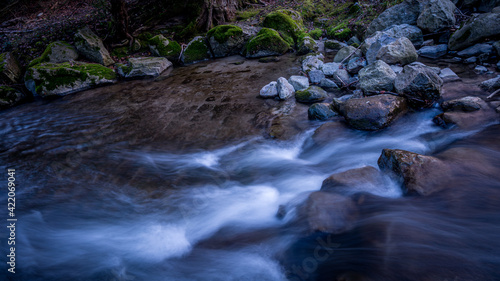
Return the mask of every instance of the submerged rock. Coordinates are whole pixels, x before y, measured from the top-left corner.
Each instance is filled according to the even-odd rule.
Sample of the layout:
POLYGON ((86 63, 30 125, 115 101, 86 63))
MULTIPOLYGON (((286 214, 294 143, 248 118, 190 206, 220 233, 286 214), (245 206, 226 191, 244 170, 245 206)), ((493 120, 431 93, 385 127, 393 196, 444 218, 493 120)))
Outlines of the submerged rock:
POLYGON ((189 64, 207 60, 211 58, 211 54, 207 45, 204 38, 200 36, 197 36, 190 41, 182 54, 181 59, 182 63, 189 64))
POLYGON ((7 52, 0 54, 0 82, 7 84, 13 83, 17 83, 21 77, 21 69, 19 64, 13 53, 7 52))
POLYGON ((25 97, 25 95, 21 92, 20 91, 10 87, 6 86, 0 86, 0 109, 6 109, 14 106, 22 102, 25 97))
POLYGON ((73 61, 78 59, 78 55, 77 51, 74 47, 67 43, 62 41, 58 41, 50 44, 47 47, 40 57, 37 58, 30 62, 29 67, 43 62, 58 63, 73 61))
POLYGON ((330 175, 327 179, 324 180, 321 187, 321 191, 328 192, 338 193, 340 191, 347 189, 351 191, 367 190, 377 188, 375 187, 385 186, 385 181, 379 170, 371 166, 365 166, 365 167, 348 170, 343 172, 330 175))
POLYGON ((500 35, 500 29, 497 27, 500 26, 500 13, 488 13, 484 14, 476 14, 470 19, 459 29, 450 37, 449 44, 449 50, 459 50, 470 46, 474 44, 479 42, 484 39, 500 35))
POLYGON ((293 87, 295 91, 297 91, 305 89, 309 87, 309 80, 307 77, 303 76, 291 76, 288 81, 293 87))
POLYGON ((160 34, 153 37, 149 40, 149 46, 150 50, 153 55, 161 57, 165 57, 171 61, 177 62, 181 58, 179 58, 182 50, 181 46, 175 41, 169 40, 160 34))
POLYGON ((369 91, 392 91, 394 88, 394 82, 396 78, 396 73, 392 70, 390 66, 383 61, 379 60, 374 63, 364 68, 359 71, 359 85, 360 89, 366 92, 369 91))
POLYGON ((326 120, 336 115, 336 112, 333 111, 331 105, 327 103, 316 103, 312 105, 311 105, 308 110, 308 118, 314 120, 326 120))
POLYGON ((395 88, 398 93, 402 93, 408 97, 410 106, 417 108, 429 106, 441 98, 441 92, 443 81, 432 69, 420 63, 413 63, 405 66, 402 73, 396 77, 395 84, 395 88))
POLYGON ((313 103, 320 102, 326 99, 327 95, 326 91, 325 91, 319 87, 315 86, 311 86, 306 89, 300 90, 295 93, 295 97, 298 102, 305 103, 313 103))
POLYGON ((75 36, 75 45, 78 51, 82 56, 91 61, 107 66, 111 65, 115 63, 112 59, 108 51, 105 47, 101 39, 87 27, 79 30, 75 36))
POLYGON ((150 76, 155 77, 159 75, 168 68, 172 66, 172 64, 167 58, 159 57, 141 57, 137 58, 132 58, 128 59, 128 65, 117 64, 117 71, 119 75, 126 78, 143 77, 150 76))
POLYGON ((28 69, 25 75, 25 85, 34 95, 38 95, 44 97, 59 95, 65 95, 95 87, 103 84, 107 84, 116 82, 116 73, 112 70, 99 64, 95 64, 78 62, 72 63, 62 63, 58 64, 48 63, 44 63, 33 66, 28 69))
POLYGON ((413 62, 417 60, 418 56, 417 52, 410 40, 405 37, 401 37, 393 42, 381 47, 376 56, 376 60, 381 60, 389 64, 398 64, 405 65, 413 62))

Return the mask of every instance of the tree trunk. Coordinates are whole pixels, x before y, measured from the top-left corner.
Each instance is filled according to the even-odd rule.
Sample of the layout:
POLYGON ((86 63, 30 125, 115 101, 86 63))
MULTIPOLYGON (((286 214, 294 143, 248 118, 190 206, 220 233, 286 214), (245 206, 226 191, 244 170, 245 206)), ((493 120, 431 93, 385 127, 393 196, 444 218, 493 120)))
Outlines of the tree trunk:
POLYGON ((111 13, 114 21, 115 31, 116 31, 115 35, 116 41, 126 39, 130 40, 132 45, 133 38, 129 32, 129 17, 127 12, 125 0, 110 0, 111 8, 111 13))
POLYGON ((224 23, 233 20, 235 17, 239 2, 238 0, 204 0, 203 3, 201 12, 197 20, 197 26, 200 30, 207 31, 213 27, 224 23))

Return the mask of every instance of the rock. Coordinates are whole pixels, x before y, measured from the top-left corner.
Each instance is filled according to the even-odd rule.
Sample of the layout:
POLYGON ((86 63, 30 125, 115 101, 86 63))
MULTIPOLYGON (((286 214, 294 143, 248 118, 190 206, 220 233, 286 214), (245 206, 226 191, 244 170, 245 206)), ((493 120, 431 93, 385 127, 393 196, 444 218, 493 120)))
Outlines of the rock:
POLYGON ((408 38, 413 44, 415 46, 421 46, 423 43, 423 35, 421 29, 413 25, 406 24, 402 24, 400 25, 395 25, 388 28, 382 31, 382 33, 388 36, 392 37, 396 39, 404 37, 408 38))
POLYGON ((386 35, 382 35, 384 36, 379 37, 374 43, 369 45, 368 49, 366 51, 366 55, 367 63, 370 64, 374 63, 377 59, 376 58, 378 54, 378 53, 382 47, 387 45, 395 41, 396 41, 396 39, 392 37, 386 35))
POLYGON ((407 0, 402 3, 389 8, 379 15, 376 19, 372 21, 368 27, 366 32, 365 37, 368 37, 377 31, 383 30, 394 25, 399 25, 404 24, 415 25, 419 16, 420 12, 420 5, 418 1, 414 0, 407 0))
POLYGON ((330 90, 331 89, 338 89, 338 85, 333 81, 329 79, 325 78, 324 78, 320 81, 319 85, 321 88, 330 90))
POLYGON ((444 185, 437 185, 432 182, 436 179, 442 179, 449 173, 449 169, 445 163, 434 157, 426 156, 403 150, 395 149, 383 149, 382 153, 378 160, 378 165, 381 171, 387 172, 392 176, 402 182, 403 191, 407 194, 417 194, 425 196, 440 190, 436 188, 444 185))
POLYGON ((391 68, 396 74, 397 75, 401 73, 402 73, 403 69, 403 67, 395 65, 390 65, 391 68))
POLYGON ((293 87, 295 91, 297 91, 305 89, 309 87, 309 80, 307 77, 301 76, 291 76, 288 81, 293 87))
POLYGON ((441 57, 447 54, 448 48, 447 44, 441 44, 439 45, 429 46, 425 46, 419 49, 418 51, 418 55, 423 56, 421 57, 434 58, 433 59, 441 57))
POLYGON ((307 74, 309 74, 309 78, 311 83, 314 84, 318 84, 321 80, 325 78, 325 74, 320 70, 312 70, 307 74))
POLYGON ((322 146, 330 144, 335 141, 339 141, 347 138, 353 133, 352 129, 348 128, 344 123, 346 122, 334 121, 332 122, 327 122, 323 124, 317 129, 315 131, 311 138, 313 146, 322 146))
POLYGON ((322 70, 325 76, 332 76, 336 70, 337 71, 341 66, 341 64, 339 63, 332 62, 330 63, 324 63, 322 66, 322 70))
POLYGON ((348 189, 354 191, 367 190, 373 189, 379 186, 385 186, 385 181, 379 170, 371 166, 365 166, 365 167, 353 169, 331 175, 326 179, 322 182, 321 191, 327 192, 331 192, 336 193, 344 189, 348 189))
POLYGON ((308 110, 308 118, 312 120, 321 120, 323 121, 328 119, 336 115, 336 112, 333 111, 330 104, 326 103, 316 103, 312 105, 311 105, 308 110))
POLYGON ((454 100, 450 105, 443 105, 448 109, 445 112, 434 117, 433 121, 438 125, 447 128, 450 124, 466 130, 474 130, 485 125, 485 124, 489 123, 496 118, 496 113, 486 102, 479 98, 475 98, 473 99, 467 99, 464 101, 454 100))
POLYGON ((405 65, 413 62, 417 60, 418 56, 417 52, 410 40, 405 37, 401 37, 395 41, 381 47, 376 56, 376 60, 381 60, 389 64, 398 64, 405 65))
POLYGON ((486 67, 479 65, 474 68, 474 72, 477 74, 484 74, 488 72, 488 69, 486 67))
MULTIPOLYGON (((497 41, 493 43, 493 46, 499 56, 500 54, 500 41, 497 41)), ((500 7, 499 8, 500 10, 500 7)))
POLYGON ((367 65, 367 63, 365 59, 361 57, 362 58, 354 58, 350 59, 346 67, 347 71, 352 74, 356 74, 363 68, 367 65))
POLYGON ((22 102, 25 97, 23 93, 13 88, 6 86, 0 86, 0 109, 6 109, 14 106, 17 105, 22 102))
POLYGON ((479 110, 485 105, 484 101, 480 98, 478 97, 468 96, 458 99, 457 99, 446 101, 441 104, 441 107, 446 111, 460 111, 469 112, 479 110))
POLYGON ((456 8, 454 4, 449 0, 430 0, 423 3, 423 8, 417 20, 417 26, 423 30, 429 33, 433 33, 454 26, 456 22, 454 13, 456 8))
POLYGON ((377 130, 387 127, 394 121, 406 112, 407 106, 404 98, 387 94, 382 94, 380 95, 373 96, 357 99, 349 99, 341 105, 341 111, 348 125, 359 130, 366 130, 370 131, 377 130))
POLYGON ((337 69, 334 73, 332 77, 332 80, 340 87, 347 85, 349 82, 350 77, 346 69, 337 69))
POLYGON ((351 37, 346 43, 347 45, 352 46, 353 44, 359 46, 361 43, 361 41, 355 36, 351 37))
POLYGON ((276 86, 277 88, 278 97, 282 100, 285 100, 293 96, 295 92, 294 87, 283 77, 279 77, 281 78, 278 78, 276 86))
POLYGON ((408 97, 410 106, 417 108, 429 106, 441 98, 441 92, 443 81, 431 68, 419 63, 413 63, 405 66, 402 73, 396 77, 395 84, 395 88, 398 93, 403 93, 408 97))
POLYGON ((169 40, 160 34, 153 37, 149 40, 149 47, 152 54, 156 56, 162 57, 166 57, 168 60, 176 62, 178 61, 182 50, 181 46, 175 41, 169 40))
POLYGON ((298 43, 297 54, 298 55, 302 55, 310 53, 314 53, 318 51, 319 48, 318 45, 315 40, 308 36, 306 36, 298 43))
POLYGON ((139 57, 137 58, 132 58, 128 59, 128 65, 117 64, 117 71, 120 76, 127 78, 142 77, 146 77, 150 76, 155 77, 160 75, 164 71, 168 68, 172 66, 172 64, 167 58, 159 57, 139 57))
POLYGON ((321 54, 310 54, 305 57, 302 62, 302 70, 307 73, 312 70, 318 70, 323 68, 323 64, 324 56, 321 54))
POLYGON ((466 59, 465 60, 464 58, 463 63, 468 64, 472 64, 477 62, 477 57, 471 57, 466 59))
POLYGON ((348 47, 344 47, 338 51, 333 61, 337 63, 342 62, 344 59, 350 56, 350 59, 351 58, 356 57, 360 57, 362 56, 362 52, 356 48, 351 46, 346 46, 348 47), (350 55, 353 53, 354 53, 351 57, 350 55))
POLYGON ((422 47, 429 46, 435 45, 434 44, 434 40, 432 39, 428 39, 430 40, 427 40, 422 43, 422 47))
POLYGON ((216 58, 239 54, 244 46, 246 42, 246 38, 242 28, 238 26, 232 25, 219 25, 209 30, 206 36, 213 56, 216 58))
POLYGON ((391 67, 384 62, 379 60, 372 64, 364 68, 359 71, 359 88, 365 92, 372 91, 392 91, 394 88, 394 82, 396 78, 396 74, 391 68, 391 67))
POLYGON ((102 65, 107 66, 111 65, 115 63, 112 59, 108 51, 105 47, 101 39, 87 27, 85 27, 77 32, 75 36, 75 45, 79 53, 84 57, 90 61, 102 64, 102 65))
POLYGON ((297 208, 297 219, 305 224, 308 233, 322 232, 336 234, 345 232, 353 228, 357 215, 357 209, 355 203, 349 198, 336 194, 318 191, 311 193, 307 200, 297 208))
POLYGON ((491 93, 492 92, 493 92, 500 88, 500 76, 495 77, 497 78, 493 78, 480 83, 480 87, 484 90, 491 93))
POLYGON ((0 82, 7 84, 13 83, 17 83, 21 77, 21 69, 19 64, 17 60, 13 54, 9 52, 5 52, 0 54, 0 82))
POLYGON ((182 63, 186 64, 190 64, 210 59, 211 54, 207 45, 204 38, 198 35, 189 42, 181 56, 182 63))
POLYGON ((494 37, 500 35, 500 29, 497 27, 500 26, 500 14, 496 13, 488 13, 484 14, 476 14, 470 19, 459 29, 451 36, 448 44, 450 50, 459 50, 470 46, 481 41, 489 37, 494 37))
POLYGON ((260 94, 259 95, 264 98, 273 98, 278 96, 277 86, 277 82, 273 81, 266 85, 260 90, 260 94))
POLYGON ((461 80, 459 76, 449 68, 445 68, 441 70, 439 76, 444 81, 450 82, 453 81, 461 80))
POLYGON ((304 31, 302 27, 302 20, 300 15, 298 12, 291 10, 277 10, 266 15, 263 21, 262 26, 279 31, 285 41, 291 46, 299 43, 298 40, 301 35, 304 31))
POLYGON ((339 50, 344 47, 348 46, 348 45, 342 42, 336 40, 328 39, 330 40, 326 40, 324 44, 325 44, 325 48, 333 50, 339 50))
POLYGON ((41 56, 35 59, 28 64, 31 66, 44 62, 58 63, 65 62, 73 61, 78 59, 78 54, 75 48, 69 44, 65 42, 61 41, 57 41, 48 45, 44 52, 43 52, 41 56))
POLYGON ((117 75, 113 70, 98 64, 77 62, 71 63, 61 63, 57 64, 49 63, 43 63, 30 67, 25 74, 25 85, 34 95, 38 95, 43 97, 54 96, 60 96, 81 91, 101 85, 116 82, 117 75))
POLYGON ((486 54, 489 55, 493 53, 494 52, 494 48, 492 45, 488 44, 476 44, 463 50, 457 53, 458 56, 463 57, 467 57, 478 56, 482 54, 486 54))
POLYGON ((327 94, 324 90, 319 87, 315 86, 311 86, 306 89, 300 90, 295 92, 295 97, 298 102, 305 103, 313 103, 320 102, 326 99, 327 98, 327 94))

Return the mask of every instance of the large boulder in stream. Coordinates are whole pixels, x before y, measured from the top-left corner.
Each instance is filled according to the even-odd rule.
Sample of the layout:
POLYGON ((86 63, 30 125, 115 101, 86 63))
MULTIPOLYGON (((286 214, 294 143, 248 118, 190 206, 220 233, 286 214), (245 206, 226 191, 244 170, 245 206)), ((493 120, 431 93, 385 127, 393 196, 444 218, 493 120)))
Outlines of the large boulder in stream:
POLYGON ((30 62, 29 66, 31 66, 44 62, 59 63, 72 61, 78 59, 78 53, 76 49, 71 45, 65 42, 61 41, 50 43, 40 57, 37 58, 30 62))
POLYGON ((234 25, 219 25, 209 30, 206 36, 212 52, 213 56, 216 58, 239 54, 244 46, 246 42, 246 37, 244 33, 242 28, 234 25))
POLYGON ((247 43, 245 53, 247 58, 257 58, 269 56, 282 55, 287 52, 290 46, 280 35, 277 31, 269 28, 262 28, 257 35, 253 38, 247 43))
POLYGON ((321 188, 321 191, 327 192, 338 193, 352 193, 357 191, 366 190, 372 190, 378 187, 385 185, 385 181, 380 171, 374 167, 370 166, 365 166, 365 167, 353 169, 338 173, 333 174, 323 181, 321 188))
POLYGON ((136 58, 132 58, 128 59, 128 65, 117 64, 117 71, 119 75, 125 78, 146 77, 154 77, 158 76, 167 69, 173 65, 167 58, 159 57, 140 57, 136 58))
POLYGON ((25 75, 25 85, 34 95, 38 95, 43 97, 54 96, 61 96, 95 87, 100 85, 112 83, 116 82, 117 75, 113 70, 98 64, 76 62, 71 63, 62 63, 58 64, 48 63, 44 63, 33 66, 28 69, 25 75))
POLYGON ((17 83, 21 77, 21 68, 18 62, 13 53, 10 52, 0 53, 0 83, 10 84, 11 83, 17 83))
POLYGON ((439 184, 436 184, 436 180, 443 180, 451 174, 448 165, 436 158, 431 156, 426 156, 404 150, 396 149, 383 149, 382 153, 378 160, 378 165, 381 170, 388 173, 402 183, 403 191, 407 194, 411 194, 428 195, 439 190, 438 188, 443 186, 439 184))
POLYGON ((359 85, 360 89, 366 92, 371 91, 392 91, 394 87, 394 82, 396 78, 396 74, 388 64, 383 61, 379 60, 374 63, 364 68, 359 71, 359 85))
POLYGON ((372 131, 381 129, 386 127, 406 112, 407 108, 406 100, 404 98, 388 94, 384 94, 356 99, 350 99, 344 102, 340 106, 340 112, 344 117, 348 125, 356 129, 372 131))
POLYGON ((182 47, 175 41, 169 40, 160 34, 153 37, 149 40, 149 47, 152 54, 159 57, 165 57, 169 60, 174 62, 178 61, 182 50, 182 47))
POLYGON ((420 14, 421 9, 419 1, 415 0, 405 0, 404 2, 389 8, 379 15, 376 19, 372 21, 368 27, 365 35, 368 37, 377 31, 383 30, 394 25, 399 25, 404 24, 415 25, 420 14))
POLYGON ((402 93, 408 97, 410 106, 417 108, 426 107, 431 105, 435 102, 440 99, 443 81, 435 71, 421 63, 415 62, 404 67, 402 73, 396 77, 395 83, 395 87, 398 93, 402 93))
POLYGON ((423 2, 422 10, 417 20, 417 26, 423 30, 430 33, 437 32, 444 29, 448 28, 454 25, 456 21, 454 12, 456 8, 454 4, 449 0, 430 0, 423 2))
POLYGON ((297 11, 291 10, 277 10, 266 15, 262 23, 262 26, 268 28, 278 31, 283 39, 291 46, 299 43, 299 38, 304 32, 302 25, 302 19, 300 15, 297 11))
POLYGON ((412 42, 414 46, 419 46, 423 44, 423 35, 421 30, 417 27, 412 25, 405 24, 398 25, 392 26, 382 31, 378 31, 369 37, 365 39, 362 48, 363 52, 366 53, 370 46, 374 43, 380 38, 385 37, 383 36, 390 37, 396 39, 403 37, 407 38, 412 42))
POLYGON ((87 27, 79 30, 75 36, 75 44, 76 48, 81 55, 90 61, 98 63, 107 66, 111 65, 115 63, 112 59, 108 51, 105 47, 101 39, 93 32, 87 27))
POLYGON ((410 40, 406 37, 402 37, 386 45, 381 47, 377 53, 376 58, 377 60, 381 60, 389 64, 398 64, 405 65, 414 62, 418 59, 418 55, 416 50, 414 46, 410 40))
POLYGON ((331 104, 325 103, 316 103, 312 105, 311 105, 308 110, 308 118, 312 120, 321 120, 323 121, 328 119, 336 115, 337 115, 335 111, 333 111, 331 104))
POLYGON ((500 13, 488 13, 484 14, 476 14, 470 19, 459 29, 451 36, 448 44, 450 50, 459 50, 473 45, 489 37, 495 37, 500 35, 500 28, 498 28, 500 25, 500 13))

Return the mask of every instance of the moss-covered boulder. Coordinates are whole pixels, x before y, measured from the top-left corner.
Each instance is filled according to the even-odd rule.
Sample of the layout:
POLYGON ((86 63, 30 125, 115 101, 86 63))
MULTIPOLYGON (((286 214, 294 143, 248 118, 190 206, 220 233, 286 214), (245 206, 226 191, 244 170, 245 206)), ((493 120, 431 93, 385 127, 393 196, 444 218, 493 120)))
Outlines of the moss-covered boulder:
POLYGON ((84 57, 90 61, 98 63, 107 66, 111 65, 115 63, 112 59, 108 51, 105 47, 101 39, 93 32, 87 27, 79 30, 75 36, 75 45, 79 53, 84 57))
POLYGON ((66 62, 57 64, 51 63, 43 63, 30 67, 25 74, 25 85, 34 95, 38 95, 43 97, 54 96, 61 96, 95 87, 99 85, 111 83, 115 82, 117 77, 113 70, 98 64, 77 62, 71 63, 66 62))
POLYGON ((231 25, 219 25, 208 32, 206 36, 212 52, 213 56, 217 58, 231 55, 235 55, 240 53, 245 44, 246 38, 242 28, 237 26, 231 25))
POLYGON ((159 75, 168 68, 172 66, 172 64, 167 58, 159 57, 140 57, 138 58, 130 58, 127 65, 121 64, 116 64, 118 74, 124 78, 147 77, 155 77, 159 75))
POLYGON ((169 60, 174 62, 178 61, 182 50, 181 46, 175 41, 169 40, 162 35, 157 35, 149 39, 149 47, 151 52, 156 56, 165 57, 169 60))
POLYGON ((317 52, 319 48, 318 45, 314 39, 309 36, 305 36, 299 41, 297 51, 297 55, 302 55, 310 53, 315 53, 317 52))
POLYGON ((338 39, 339 40, 346 40, 350 38, 352 34, 352 33, 351 29, 344 23, 342 23, 338 25, 330 28, 327 31, 327 36, 330 38, 338 39))
POLYGON ((0 54, 0 81, 3 83, 7 84, 12 83, 16 83, 18 82, 20 77, 21 77, 21 69, 17 60, 13 54, 9 52, 4 53, 0 54))
POLYGON ((258 34, 247 43, 246 48, 246 58, 256 58, 269 56, 280 55, 284 54, 290 47, 288 43, 280 36, 278 32, 272 29, 267 28, 263 28, 258 34))
POLYGON ((327 97, 327 92, 321 88, 316 86, 311 86, 306 89, 298 91, 295 93, 295 97, 298 102, 305 103, 313 103, 320 102, 326 99, 327 97))
POLYGON ((315 28, 317 29, 312 30, 308 33, 310 37, 314 38, 312 39, 318 40, 322 37, 323 33, 323 31, 319 28, 315 28))
POLYGON ((43 62, 59 63, 63 62, 67 62, 78 59, 78 53, 76 49, 68 43, 61 41, 57 41, 49 44, 41 56, 35 59, 29 63, 29 67, 43 62))
POLYGON ((302 27, 303 24, 300 15, 296 11, 290 10, 278 10, 270 13, 265 17, 262 26, 273 29, 279 31, 284 40, 290 45, 294 45, 298 43, 298 40, 301 36, 305 32, 302 27))
POLYGON ((13 88, 6 86, 0 86, 0 109, 4 109, 9 108, 16 105, 20 103, 24 98, 25 97, 23 93, 13 88))
POLYGON ((211 54, 209 48, 206 43, 204 38, 200 36, 197 36, 190 41, 187 46, 182 55, 181 59, 184 64, 189 64, 205 60, 211 58, 211 54))

